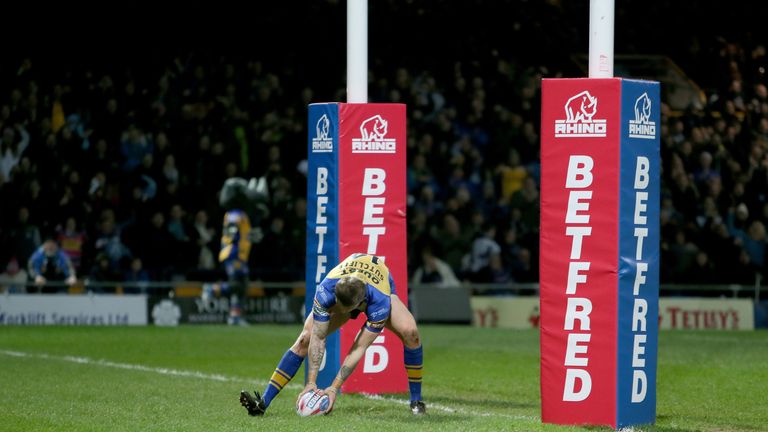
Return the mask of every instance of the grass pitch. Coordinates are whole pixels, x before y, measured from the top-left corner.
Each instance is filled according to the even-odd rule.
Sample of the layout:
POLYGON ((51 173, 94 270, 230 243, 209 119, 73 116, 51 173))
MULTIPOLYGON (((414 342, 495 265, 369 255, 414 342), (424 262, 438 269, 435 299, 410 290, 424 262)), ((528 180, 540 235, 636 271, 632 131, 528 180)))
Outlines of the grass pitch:
MULTIPOLYGON (((425 355, 424 398, 428 405, 428 416, 415 419, 408 410, 406 394, 375 399, 359 395, 341 395, 332 415, 300 419, 292 407, 300 388, 303 370, 273 403, 264 419, 249 417, 237 401, 241 388, 262 390, 275 365, 300 330, 298 326, 259 325, 246 328, 206 326, 114 328, 100 327, 0 327, 0 431, 271 431, 336 430, 359 431, 468 431, 611 430, 607 428, 564 427, 540 424, 538 332, 439 326, 421 326, 425 355)), ((640 429, 649 431, 768 431, 768 332, 737 332, 673 331, 660 333, 657 424, 640 429)))

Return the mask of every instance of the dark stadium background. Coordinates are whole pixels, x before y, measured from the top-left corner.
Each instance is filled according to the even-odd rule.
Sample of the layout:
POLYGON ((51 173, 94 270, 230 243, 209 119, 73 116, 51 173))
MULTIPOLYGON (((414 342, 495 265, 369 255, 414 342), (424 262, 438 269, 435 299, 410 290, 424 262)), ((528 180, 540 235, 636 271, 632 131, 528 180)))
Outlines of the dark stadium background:
MULTIPOLYGON (((610 430, 602 426, 558 426, 542 423, 540 306, 537 296, 540 78, 586 76, 589 12, 588 0, 369 0, 370 101, 408 104, 408 243, 411 304, 424 344, 424 395, 429 415, 413 419, 406 395, 344 394, 331 416, 309 419, 296 416, 294 400, 303 386, 301 371, 263 418, 251 418, 238 403, 239 390, 264 390, 278 359, 296 338, 303 318, 306 178, 300 169, 307 152, 307 102, 345 101, 345 0, 246 2, 230 0, 75 2, 29 1, 0 2, 0 371, 0 430, 131 431, 306 430, 324 427, 330 430, 503 430, 507 431, 610 430), (264 239, 251 252, 251 289, 242 309, 251 326, 227 326, 229 299, 200 296, 228 278, 216 262, 223 218, 216 194, 228 174, 269 177, 271 192, 264 239), (50 284, 41 291, 72 293, 43 295, 25 273, 28 255, 46 238, 60 239, 77 263, 77 285, 50 284), (153 144, 151 165, 126 169, 120 138, 126 132, 153 144), (499 244, 499 261, 474 273, 462 265, 476 238, 499 244), (45 130, 55 108, 71 120, 72 134, 45 130), (21 140, 22 123, 31 137, 18 163, 8 163, 21 140), (194 220, 202 210, 206 215, 204 243, 194 220), (451 290, 446 266, 462 285, 451 290), (178 171, 162 169, 170 153, 178 171), (447 264, 439 272, 427 251, 447 264), (204 267, 200 259, 204 246, 212 253, 204 267), (75 231, 66 233, 66 219, 76 220, 75 231), (79 131, 89 132, 87 150, 79 131)), ((616 0, 616 75, 663 80, 660 134, 662 163, 661 288, 655 425, 632 427, 644 431, 766 430, 768 292, 765 288, 768 214, 768 25, 768 2, 740 0, 648 1, 616 0)))
MULTIPOLYGON (((201 135, 225 146, 217 164, 237 163, 232 127, 242 126, 247 132, 249 167, 235 173, 247 177, 265 175, 277 186, 271 215, 283 219, 283 230, 270 235, 271 220, 266 223, 267 238, 253 252, 254 280, 303 280, 303 223, 296 205, 305 194, 304 176, 295 168, 306 155, 306 102, 345 100, 345 3, 340 1, 251 3, 190 1, 180 5, 155 2, 80 3, 28 2, 3 5, 0 64, 0 105, 9 106, 11 117, 3 120, 3 130, 26 116, 12 102, 13 89, 21 90, 21 107, 28 100, 30 79, 38 83, 38 119, 30 123, 29 172, 1 184, 0 270, 15 256, 21 268, 31 246, 19 252, 19 207, 26 207, 41 239, 57 236, 70 212, 75 212, 78 229, 86 235, 78 276, 119 280, 130 270, 132 258, 140 257, 151 281, 173 278, 217 279, 217 271, 196 271, 191 243, 170 238, 166 229, 173 203, 182 206, 182 224, 188 235, 196 212, 203 209, 216 235, 209 246, 216 255, 221 212, 214 196, 225 176, 198 164, 207 153, 197 151, 201 135), (112 165, 122 164, 119 134, 134 124, 151 140, 162 130, 171 144, 164 152, 153 151, 154 163, 146 170, 158 183, 158 196, 138 206, 129 203, 136 172, 111 171, 107 179, 121 199, 108 204, 89 202, 87 188, 96 173, 88 163, 98 139, 106 139, 112 165), (85 129, 93 131, 89 150, 64 146, 45 164, 44 138, 36 128, 50 112, 56 86, 69 89, 63 97, 65 115, 79 114, 85 129), (118 236, 130 252, 110 261, 107 273, 96 268, 101 251, 94 245, 105 209, 113 208, 118 236), (164 197, 161 169, 166 154, 174 154, 180 177, 177 196, 164 197), (234 68, 239 119, 216 101, 226 90, 225 65, 234 68), (79 180, 72 184, 73 194, 92 209, 61 210, 59 203, 72 170, 78 170, 79 180), (160 75, 173 69, 163 117, 153 108, 160 75), (210 112, 199 122, 181 118, 184 104, 211 104, 210 112), (107 99, 115 98, 119 109, 113 125, 103 118, 107 99), (153 247, 164 244, 183 258, 169 261, 153 247), (114 84, 106 93, 93 90, 106 74, 114 84), (31 59, 32 69, 20 78, 17 71, 25 58, 31 59), (205 86, 206 94, 184 97, 184 90, 205 86), (150 219, 160 212, 165 221, 152 230, 150 219), (40 197, 30 197, 30 183, 40 184, 40 197), (258 101, 259 90, 272 86, 269 98, 258 101), (137 97, 125 96, 125 86, 132 81, 137 97), (203 71, 202 78, 194 78, 196 67, 203 71)), ((538 249, 536 205, 540 77, 586 75, 572 56, 587 52, 588 1, 476 1, 460 2, 436 1, 392 1, 370 2, 370 101, 408 102, 410 175, 409 256, 411 274, 420 266, 424 248, 450 263, 459 279, 495 283, 536 282, 538 249), (472 239, 482 228, 489 221, 503 250, 503 267, 471 275, 461 268, 460 255, 470 252, 472 239), (508 152, 516 149, 527 176, 534 179, 530 191, 512 196, 499 208, 502 190, 499 170, 508 167, 508 152), (416 94, 432 79, 448 110, 432 112, 432 103, 421 104, 416 94), (455 215, 463 236, 446 251, 443 215, 455 215), (470 115, 479 92, 484 116, 474 122, 470 115), (424 202, 421 197, 425 182, 434 186, 435 201, 424 202), (464 178, 452 178, 451 164, 464 168, 464 178), (441 113, 448 112, 449 130, 440 130, 441 113), (470 191, 468 203, 460 191, 462 183, 470 191), (467 88, 455 88, 457 72, 467 88), (426 168, 412 166, 423 154, 426 168), (467 147, 460 144, 462 135, 470 136, 467 147), (459 153, 465 162, 450 160, 459 153)), ((765 4, 749 2, 617 2, 615 53, 669 56, 704 92, 706 101, 701 109, 670 110, 663 120, 669 130, 662 136, 663 180, 669 220, 662 222, 662 283, 754 283, 756 274, 765 273, 766 259, 768 120, 765 104, 765 4), (701 169, 700 154, 711 153, 713 170, 723 185, 716 195, 701 169), (676 182, 678 158, 687 181, 676 182), (728 138, 727 128, 736 123, 742 129, 728 138), (747 217, 737 217, 739 203, 747 207, 747 217), (712 194, 715 209, 704 202, 712 194)))

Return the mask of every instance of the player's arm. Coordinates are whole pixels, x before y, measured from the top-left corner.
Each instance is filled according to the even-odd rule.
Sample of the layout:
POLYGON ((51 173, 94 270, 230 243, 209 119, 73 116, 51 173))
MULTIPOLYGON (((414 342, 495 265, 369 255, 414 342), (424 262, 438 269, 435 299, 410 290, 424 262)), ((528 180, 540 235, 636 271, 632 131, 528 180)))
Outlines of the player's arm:
POLYGON ((389 296, 385 295, 378 296, 374 295, 373 300, 367 307, 365 312, 368 318, 368 320, 358 334, 337 375, 332 385, 325 390, 330 399, 329 407, 326 411, 326 414, 332 411, 336 396, 343 383, 350 376, 365 353, 366 349, 373 343, 376 338, 383 330, 387 320, 391 312, 391 300, 389 296))
POLYGON ((365 328, 363 328, 356 338, 339 371, 330 388, 332 388, 336 391, 338 391, 346 380, 352 373, 363 356, 366 350, 374 341, 379 334, 372 332, 365 328))
POLYGON ((299 395, 299 399, 307 392, 317 389, 316 381, 326 348, 326 339, 329 332, 331 315, 329 310, 335 303, 335 296, 326 290, 326 279, 318 288, 315 294, 312 311, 312 324, 308 347, 306 364, 307 370, 307 383, 304 389, 299 395))
POLYGON ((330 387, 327 388, 323 391, 330 397, 329 405, 326 411, 326 414, 331 412, 338 392, 345 381, 353 372, 364 355, 367 348, 374 342, 380 331, 376 332, 369 330, 367 324, 360 332, 356 338, 341 367, 336 377, 330 387))
POLYGON ((41 285, 45 283, 46 279, 41 275, 42 269, 42 264, 44 259, 42 251, 39 250, 34 252, 28 262, 28 270, 30 275, 34 280, 37 285, 41 285))
POLYGON ((312 309, 312 315, 313 321, 311 330, 307 356, 307 387, 316 388, 316 381, 325 351, 326 347, 326 338, 329 332, 331 314, 330 309, 335 303, 335 296, 328 292, 324 280, 316 291, 312 309))
POLYGON ((60 250, 59 255, 60 264, 62 268, 66 283, 71 286, 76 283, 76 273, 73 265, 71 261, 67 255, 60 250))
POLYGON ((237 224, 233 222, 225 222, 222 232, 221 244, 222 248, 226 246, 235 244, 235 240, 239 232, 239 228, 237 224))
POLYGON ((233 252, 237 245, 235 242, 236 237, 238 233, 238 228, 236 223, 232 219, 232 217, 228 212, 224 218, 220 243, 219 262, 223 262, 233 257, 233 252))
POLYGON ((316 389, 317 374, 318 375, 326 347, 326 339, 329 327, 329 321, 322 321, 314 320, 308 349, 308 369, 307 386, 313 385, 311 386, 316 389))

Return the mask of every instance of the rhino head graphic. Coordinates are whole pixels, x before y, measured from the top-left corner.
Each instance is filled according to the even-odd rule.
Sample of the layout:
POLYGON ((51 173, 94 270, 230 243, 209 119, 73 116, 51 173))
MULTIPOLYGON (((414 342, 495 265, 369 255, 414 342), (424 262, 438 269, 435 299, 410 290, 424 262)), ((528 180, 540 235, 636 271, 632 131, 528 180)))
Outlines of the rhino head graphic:
POLYGON ((589 122, 596 112, 597 104, 597 98, 592 96, 588 91, 584 91, 570 98, 565 105, 566 117, 566 121, 570 123, 584 121, 589 122))
POLYGON ((327 140, 330 128, 330 123, 328 118, 326 114, 323 114, 318 121, 316 125, 316 139, 321 140, 327 140))
POLYGON ((376 141, 382 141, 387 132, 387 127, 388 123, 380 115, 376 115, 370 118, 369 118, 362 123, 360 127, 361 135, 363 140, 367 141, 371 140, 376 141))
POLYGON ((641 123, 648 123, 651 113, 651 101, 647 94, 648 93, 643 93, 636 101, 634 107, 635 121, 641 123))

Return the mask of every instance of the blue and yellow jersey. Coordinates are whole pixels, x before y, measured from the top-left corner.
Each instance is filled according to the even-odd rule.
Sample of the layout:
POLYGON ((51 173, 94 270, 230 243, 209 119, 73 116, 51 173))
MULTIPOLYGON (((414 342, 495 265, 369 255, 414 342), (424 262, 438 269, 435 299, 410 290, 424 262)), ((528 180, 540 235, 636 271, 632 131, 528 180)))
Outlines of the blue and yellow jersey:
POLYGON ((366 329, 377 334, 382 331, 391 312, 391 294, 395 293, 395 286, 394 281, 386 265, 376 256, 358 253, 351 255, 331 270, 324 280, 319 285, 315 295, 313 310, 313 317, 315 321, 326 322, 330 319, 329 309, 336 304, 335 289, 338 280, 345 276, 352 276, 366 282, 366 299, 359 309, 365 312, 368 319, 365 325, 366 329))
POLYGON ((227 272, 234 271, 238 271, 247 273, 247 264, 251 246, 251 241, 249 236, 251 229, 250 221, 246 213, 241 210, 229 210, 224 217, 221 241, 221 247, 218 260, 227 266, 227 272))

